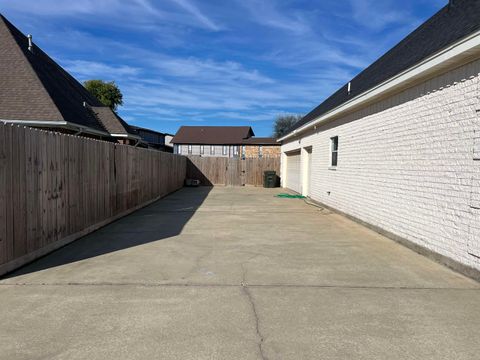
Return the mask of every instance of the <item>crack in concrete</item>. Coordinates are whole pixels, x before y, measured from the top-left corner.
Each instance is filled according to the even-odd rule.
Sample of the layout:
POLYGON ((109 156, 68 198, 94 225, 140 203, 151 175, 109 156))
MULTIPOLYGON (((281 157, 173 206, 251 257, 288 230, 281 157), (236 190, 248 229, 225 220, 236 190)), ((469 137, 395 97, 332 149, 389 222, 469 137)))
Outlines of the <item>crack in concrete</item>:
POLYGON ((263 347, 264 341, 264 337, 260 329, 260 322, 255 302, 248 288, 247 284, 242 283, 242 290, 244 294, 245 294, 252 309, 253 316, 254 316, 256 332, 258 339, 259 339, 258 344, 259 353, 262 360, 268 360, 268 359, 265 354, 263 347))

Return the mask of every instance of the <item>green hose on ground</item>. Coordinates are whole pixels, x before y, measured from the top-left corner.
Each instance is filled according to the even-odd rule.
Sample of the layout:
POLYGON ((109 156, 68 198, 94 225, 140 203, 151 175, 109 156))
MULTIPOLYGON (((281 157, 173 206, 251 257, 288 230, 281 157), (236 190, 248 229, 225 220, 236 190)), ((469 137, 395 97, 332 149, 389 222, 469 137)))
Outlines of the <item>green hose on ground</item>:
POLYGON ((304 199, 307 197, 300 195, 294 195, 286 193, 281 193, 277 195, 276 196, 276 197, 281 198, 298 199, 304 199))

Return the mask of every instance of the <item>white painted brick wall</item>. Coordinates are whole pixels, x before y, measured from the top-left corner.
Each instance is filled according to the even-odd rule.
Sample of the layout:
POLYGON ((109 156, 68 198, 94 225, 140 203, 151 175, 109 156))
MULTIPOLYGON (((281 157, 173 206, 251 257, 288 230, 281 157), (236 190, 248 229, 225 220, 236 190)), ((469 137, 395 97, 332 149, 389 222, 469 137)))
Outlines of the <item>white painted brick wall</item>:
POLYGON ((430 80, 323 126, 282 146, 282 153, 307 146, 313 146, 311 193, 312 198, 328 205, 462 263, 480 270, 480 259, 470 254, 480 250, 480 224, 478 235, 474 233, 476 227, 471 225, 480 223, 480 212, 471 208, 472 192, 480 197, 480 188, 473 185, 472 177, 480 175, 480 160, 474 161, 474 134, 480 130, 479 80, 480 64, 478 60, 430 80), (337 170, 329 170, 331 136, 339 136, 339 155, 337 170))

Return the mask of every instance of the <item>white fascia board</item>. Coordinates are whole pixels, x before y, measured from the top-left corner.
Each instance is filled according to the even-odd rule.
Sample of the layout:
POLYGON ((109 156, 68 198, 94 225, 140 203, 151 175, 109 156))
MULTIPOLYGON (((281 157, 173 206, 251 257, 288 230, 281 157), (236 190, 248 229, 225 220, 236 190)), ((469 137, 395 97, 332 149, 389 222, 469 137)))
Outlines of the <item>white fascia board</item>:
POLYGON ((63 121, 53 121, 31 120, 6 120, 0 119, 0 123, 1 122, 8 124, 12 124, 32 126, 39 127, 56 127, 56 126, 79 131, 83 133, 87 133, 106 137, 110 136, 110 134, 84 126, 69 122, 63 121))
POLYGON ((63 121, 51 121, 31 120, 10 120, 0 119, 0 123, 1 122, 8 124, 24 124, 29 125, 46 126, 50 125, 65 126, 67 125, 67 122, 63 121))
POLYGON ((295 136, 315 126, 323 123, 338 115, 364 103, 369 102, 385 93, 408 83, 423 75, 459 60, 464 55, 480 51, 480 30, 461 40, 412 67, 369 90, 361 94, 315 119, 277 140, 280 142, 295 136))
POLYGON ((123 138, 127 138, 132 139, 139 140, 142 138, 140 137, 135 135, 129 134, 117 134, 113 133, 109 136, 123 138))

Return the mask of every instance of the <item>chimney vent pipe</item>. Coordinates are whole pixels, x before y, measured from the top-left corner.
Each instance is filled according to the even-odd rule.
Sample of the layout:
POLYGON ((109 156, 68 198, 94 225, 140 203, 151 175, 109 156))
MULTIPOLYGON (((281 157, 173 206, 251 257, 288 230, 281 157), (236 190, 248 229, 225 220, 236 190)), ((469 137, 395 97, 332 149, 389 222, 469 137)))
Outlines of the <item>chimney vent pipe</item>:
POLYGON ((28 50, 32 52, 33 52, 33 46, 32 35, 30 34, 27 36, 28 40, 28 50))

